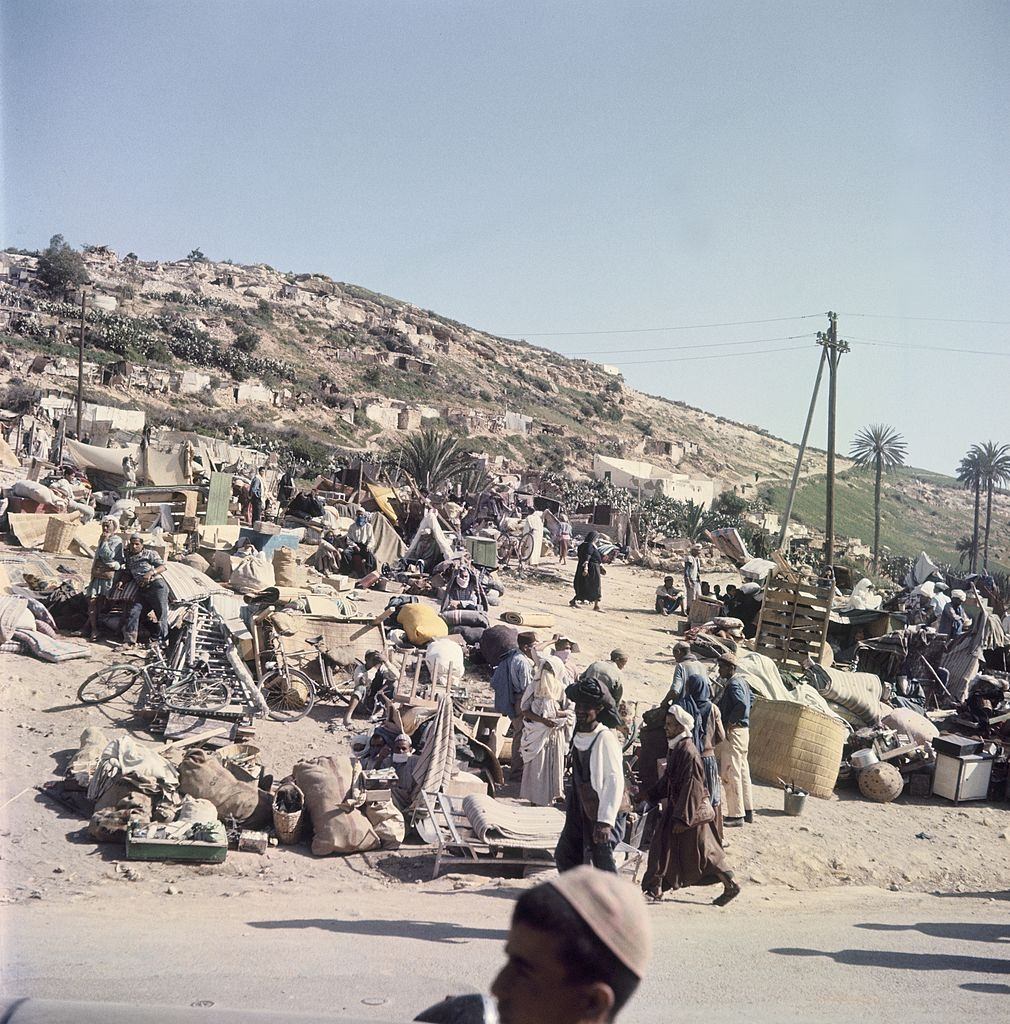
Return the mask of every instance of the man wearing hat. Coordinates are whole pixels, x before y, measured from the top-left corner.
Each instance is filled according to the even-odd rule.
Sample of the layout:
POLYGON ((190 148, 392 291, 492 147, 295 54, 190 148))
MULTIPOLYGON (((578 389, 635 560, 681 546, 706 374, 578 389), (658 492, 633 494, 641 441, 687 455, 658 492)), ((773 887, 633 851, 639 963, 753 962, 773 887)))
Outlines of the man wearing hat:
POLYGON ((512 748, 511 769, 512 775, 521 775, 523 768, 521 753, 521 742, 523 723, 521 701, 527 687, 532 683, 534 666, 533 653, 537 640, 536 634, 532 632, 522 632, 517 635, 517 648, 507 653, 496 666, 491 677, 491 686, 495 695, 494 710, 510 718, 512 725, 512 748))
POLYGON ((699 597, 701 592, 700 563, 701 545, 693 543, 685 559, 683 571, 684 583, 684 593, 686 608, 689 612, 695 600, 699 597))
POLYGON ((941 615, 938 627, 938 633, 956 638, 962 634, 964 630, 970 627, 972 621, 962 606, 967 596, 964 590, 956 589, 951 591, 950 598, 941 615))
POLYGON ((516 904, 505 949, 507 961, 491 986, 501 1024, 602 1024, 614 1020, 637 989, 651 957, 651 929, 642 895, 615 875, 581 865, 523 893, 516 904))
POLYGON ((628 663, 628 657, 622 649, 617 648, 611 651, 609 660, 601 660, 591 663, 581 674, 580 679, 596 681, 608 690, 615 706, 619 708, 623 695, 622 671, 628 663))
POLYGON ((736 656, 728 651, 719 657, 717 664, 719 678, 723 683, 723 691, 717 703, 727 737, 719 749, 722 782, 725 786, 724 800, 725 808, 724 827, 739 827, 745 823, 753 823, 752 789, 748 759, 749 739, 749 714, 752 702, 752 693, 745 679, 738 673, 736 656))
POLYGON ((565 822, 555 853, 555 860, 559 871, 563 872, 590 861, 596 868, 617 873, 613 850, 623 837, 627 811, 631 808, 625 792, 621 742, 613 730, 620 722, 608 689, 595 680, 582 678, 564 691, 575 706, 576 725, 571 754, 571 779, 566 797, 565 822))

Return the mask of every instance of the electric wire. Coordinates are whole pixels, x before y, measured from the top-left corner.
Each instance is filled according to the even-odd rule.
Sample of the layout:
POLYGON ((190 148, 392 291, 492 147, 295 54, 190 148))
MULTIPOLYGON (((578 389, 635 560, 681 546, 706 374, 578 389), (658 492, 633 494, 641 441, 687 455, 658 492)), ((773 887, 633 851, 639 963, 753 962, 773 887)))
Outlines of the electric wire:
POLYGON ((498 336, 515 340, 520 338, 576 336, 651 333, 719 328, 726 327, 754 325, 825 317, 826 313, 819 313, 730 322, 641 328, 625 328, 606 330, 588 330, 541 332, 515 331, 503 332, 498 336))

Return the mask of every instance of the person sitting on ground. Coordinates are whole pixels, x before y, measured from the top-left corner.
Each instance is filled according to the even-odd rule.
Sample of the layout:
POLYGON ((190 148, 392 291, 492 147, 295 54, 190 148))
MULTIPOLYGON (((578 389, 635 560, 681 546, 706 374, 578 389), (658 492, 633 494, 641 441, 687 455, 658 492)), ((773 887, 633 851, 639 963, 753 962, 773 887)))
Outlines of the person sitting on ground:
POLYGON ((717 584, 712 587, 712 599, 720 603, 721 604, 723 600, 723 596, 720 585, 717 584))
POLYGON ((658 614, 667 615, 676 613, 685 614, 683 593, 674 586, 674 576, 666 576, 662 585, 656 589, 655 609, 658 614))
POLYGON ((374 551, 375 545, 373 529, 369 522, 367 513, 362 510, 357 513, 354 521, 348 529, 346 537, 347 542, 342 555, 342 566, 345 574, 352 575, 356 570, 360 576, 374 570, 376 565, 374 551))
POLYGON ((660 900, 664 892, 694 885, 722 883, 725 890, 714 901, 715 906, 725 906, 740 893, 713 828, 715 813, 708 794, 702 760, 692 738, 695 723, 693 717, 680 706, 673 706, 667 712, 665 726, 668 742, 667 761, 664 773, 644 796, 643 812, 648 812, 661 805, 659 820, 650 845, 647 867, 642 882, 643 891, 653 900, 660 900))
POLYGON ((734 584, 728 584, 723 599, 722 612, 723 616, 732 617, 740 617, 736 614, 736 610, 739 599, 738 587, 734 584))
POLYGON ((157 552, 145 546, 141 534, 135 533, 130 536, 125 553, 126 567, 138 588, 137 599, 130 608, 123 632, 125 647, 132 647, 137 643, 140 620, 145 609, 156 618, 158 636, 163 642, 169 635, 169 589, 162 577, 166 570, 165 564, 157 552))
POLYGON ((371 716, 376 708, 377 698, 380 692, 389 698, 394 696, 397 676, 380 651, 371 650, 366 652, 363 663, 355 668, 352 679, 354 690, 344 717, 344 725, 351 728, 352 719, 359 706, 366 715, 371 716))
POLYGON ((626 667, 628 660, 627 656, 622 649, 618 648, 612 651, 608 661, 601 660, 591 663, 583 672, 578 679, 596 681, 605 687, 610 694, 615 706, 619 707, 623 698, 622 670, 626 667))
POLYGON ((614 1020, 633 995, 645 973, 651 954, 651 930, 644 902, 626 881, 588 867, 578 867, 521 894, 515 906, 505 949, 507 961, 491 986, 502 1024, 603 1024, 614 1020))
POLYGON ((964 590, 956 589, 951 591, 950 598, 941 615, 937 631, 941 635, 945 635, 955 638, 961 636, 965 630, 971 626, 972 621, 962 606, 967 596, 964 590))
POLYGON ((621 742, 613 729, 617 722, 616 710, 608 690, 596 680, 582 679, 565 690, 566 695, 575 707, 575 734, 572 745, 572 776, 566 798, 564 826, 555 851, 555 861, 559 872, 564 872, 588 861, 601 870, 617 872, 613 849, 624 837, 627 814, 630 807, 625 790, 621 742))
POLYGON ((466 565, 454 565, 445 592, 441 607, 441 611, 450 610, 473 610, 486 609, 486 601, 482 600, 482 595, 477 575, 466 565))
POLYGON ((83 523, 90 523, 95 515, 95 508, 87 501, 81 501, 77 499, 77 480, 72 467, 64 467, 63 476, 52 478, 46 482, 49 487, 65 504, 68 511, 80 513, 83 523))

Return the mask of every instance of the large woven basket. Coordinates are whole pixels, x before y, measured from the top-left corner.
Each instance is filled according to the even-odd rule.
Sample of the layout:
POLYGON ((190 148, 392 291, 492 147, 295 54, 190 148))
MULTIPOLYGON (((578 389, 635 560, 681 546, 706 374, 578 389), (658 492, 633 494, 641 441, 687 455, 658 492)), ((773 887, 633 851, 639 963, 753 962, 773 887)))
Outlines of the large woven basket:
POLYGON ((297 811, 289 812, 281 810, 276 803, 276 798, 272 809, 274 830, 281 845, 291 845, 298 842, 302 829, 304 813, 304 798, 298 789, 299 796, 302 796, 302 805, 297 811))
POLYGON ((50 518, 47 524, 43 545, 43 550, 48 553, 63 554, 69 551, 70 545, 76 533, 77 527, 77 522, 68 522, 54 516, 50 518))
POLYGON ((844 725, 831 717, 795 702, 768 700, 755 696, 750 718, 749 764, 753 775, 761 780, 773 783, 784 782, 820 798, 829 798, 832 794, 839 770, 844 744, 848 734, 844 725))

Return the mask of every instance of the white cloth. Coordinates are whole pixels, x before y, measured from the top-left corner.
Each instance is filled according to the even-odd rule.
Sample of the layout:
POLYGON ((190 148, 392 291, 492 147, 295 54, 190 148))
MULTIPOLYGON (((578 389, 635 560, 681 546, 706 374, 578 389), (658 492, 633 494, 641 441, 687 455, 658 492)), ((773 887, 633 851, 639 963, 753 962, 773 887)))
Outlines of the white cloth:
POLYGON ((590 763, 590 782, 599 799, 598 821, 611 826, 615 823, 624 792, 623 761, 620 741, 615 733, 600 723, 591 732, 575 732, 573 743, 576 750, 585 751, 592 747, 590 763), (594 743, 598 736, 600 741, 594 743))
POLYGON ((375 544, 373 531, 371 525, 367 523, 362 526, 355 522, 348 528, 346 537, 348 542, 365 548, 370 551, 374 549, 375 544))
POLYGON ((462 680, 465 670, 464 656, 462 646, 449 638, 438 638, 430 642, 425 650, 425 661, 433 684, 438 685, 445 682, 447 675, 457 681, 462 680))

